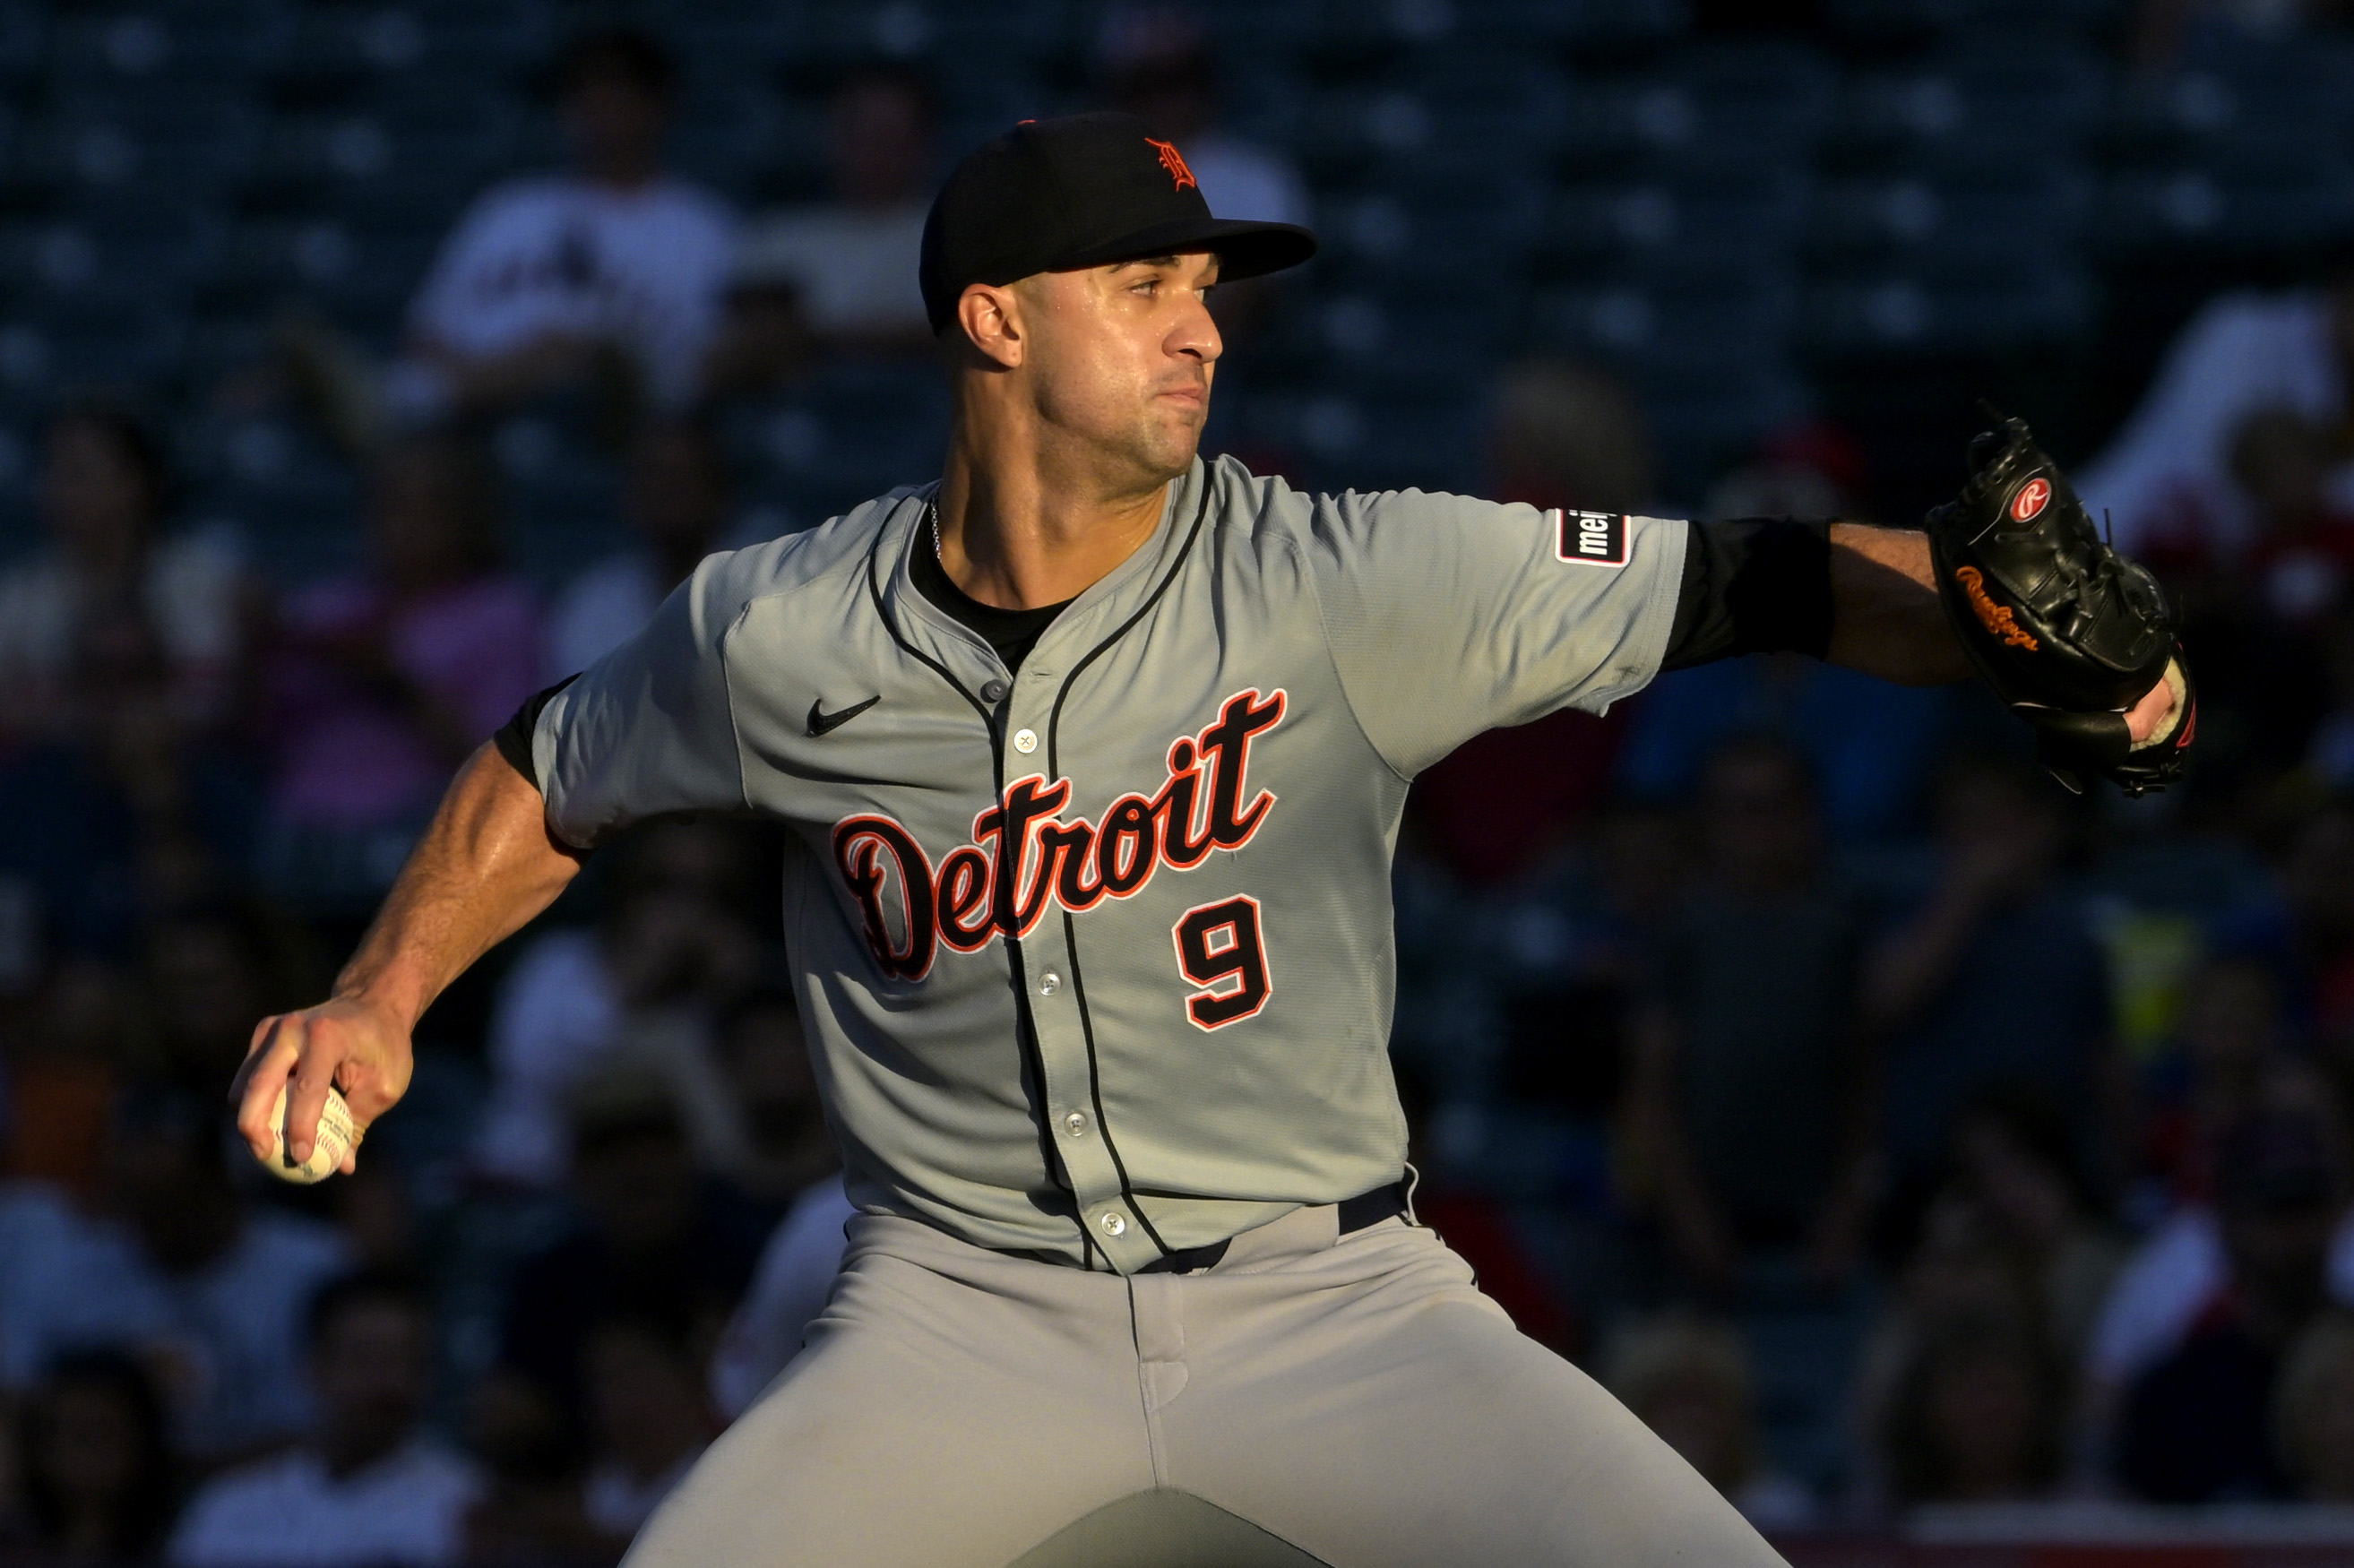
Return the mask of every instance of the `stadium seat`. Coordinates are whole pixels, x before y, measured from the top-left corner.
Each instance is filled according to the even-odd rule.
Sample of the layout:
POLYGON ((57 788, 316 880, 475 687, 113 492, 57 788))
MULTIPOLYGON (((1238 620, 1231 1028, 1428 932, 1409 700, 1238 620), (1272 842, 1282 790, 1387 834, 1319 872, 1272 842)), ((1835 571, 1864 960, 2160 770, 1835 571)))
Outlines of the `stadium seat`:
POLYGON ((1585 182, 1562 187, 1553 197, 1535 243, 1534 265, 1539 276, 1575 280, 1632 267, 1685 269, 1714 262, 1716 270, 1734 271, 1781 260, 1793 247, 1808 211, 1808 185, 1802 168, 1787 166, 1727 174, 1702 171, 1633 180, 1585 182))
POLYGON ((1818 185, 1805 225, 1805 249, 1818 260, 1934 253, 1952 262, 1973 257, 2014 258, 2024 253, 2050 255, 2070 250, 2082 230, 2091 198, 2092 176, 2072 162, 2052 157, 2007 178, 1997 171, 1963 178, 1931 171, 1828 178, 1818 185))
POLYGON ((2111 74, 2092 54, 2068 42, 2022 36, 1937 51, 1898 67, 1859 71, 1847 86, 1831 130, 1832 152, 1848 162, 1900 163, 1916 167, 1932 159, 2031 169, 2041 154, 2073 153, 2101 119, 2111 74))
POLYGON ((1544 40, 1572 53, 1618 54, 1660 45, 1681 36, 1691 26, 1692 8, 1688 0, 1456 0, 1459 26, 1466 31, 1544 40))
POLYGON ((539 69, 567 30, 567 18, 546 0, 413 0, 405 9, 415 22, 423 45, 415 63, 427 73, 443 70, 526 75, 539 69))
POLYGON ((180 82, 220 84, 248 77, 270 66, 292 33, 292 7, 269 0, 170 0, 169 4, 90 8, 60 7, 48 34, 48 66, 58 82, 69 88, 111 83, 126 85, 180 82))
POLYGON ((1698 45, 1669 57, 1652 69, 1631 73, 1588 73, 1571 80, 1558 151, 1565 170, 1615 175, 1637 167, 1660 172, 1692 165, 1750 167, 1805 159, 1828 120, 1832 103, 1832 68, 1818 53, 1798 44, 1758 43, 1698 45))
POLYGON ((0 5, 0 83, 16 88, 37 75, 47 64, 50 22, 47 6, 26 0, 8 0, 0 5))
POLYGON ((240 100, 177 81, 143 93, 122 91, 53 99, 42 114, 22 127, 16 159, 21 170, 68 196, 143 182, 186 193, 231 184, 249 171, 260 149, 262 120, 250 105, 240 100))
POLYGON ((1834 24, 1861 42, 1882 48, 1975 30, 2026 25, 2054 31, 2087 33, 2114 26, 2127 8, 2123 0, 1829 0, 1828 13, 1834 24))
POLYGON ((1960 269, 1926 259, 1911 267, 1813 280, 1800 302, 1800 338, 1807 351, 1826 357, 1868 357, 1913 354, 1978 355, 2010 352, 2028 345, 2068 341, 2081 334, 2090 323, 2092 290, 2086 272, 2072 260, 1960 269))
POLYGON ((212 457, 194 474, 194 510, 237 522, 253 544, 252 560, 264 576, 281 584, 298 583, 356 566, 363 544, 355 524, 360 501, 360 478, 349 464, 330 456, 303 427, 278 418, 200 422, 189 450, 212 457))

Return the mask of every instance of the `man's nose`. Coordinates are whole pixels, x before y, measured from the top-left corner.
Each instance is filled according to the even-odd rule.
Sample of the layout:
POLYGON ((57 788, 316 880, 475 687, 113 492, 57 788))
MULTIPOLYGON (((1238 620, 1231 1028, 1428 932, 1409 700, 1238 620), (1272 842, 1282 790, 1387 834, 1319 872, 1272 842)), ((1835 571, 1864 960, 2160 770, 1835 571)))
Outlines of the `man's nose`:
POLYGON ((1223 341, 1214 319, 1203 298, 1196 294, 1166 344, 1168 353, 1193 356, 1205 365, 1214 363, 1223 352, 1223 341))

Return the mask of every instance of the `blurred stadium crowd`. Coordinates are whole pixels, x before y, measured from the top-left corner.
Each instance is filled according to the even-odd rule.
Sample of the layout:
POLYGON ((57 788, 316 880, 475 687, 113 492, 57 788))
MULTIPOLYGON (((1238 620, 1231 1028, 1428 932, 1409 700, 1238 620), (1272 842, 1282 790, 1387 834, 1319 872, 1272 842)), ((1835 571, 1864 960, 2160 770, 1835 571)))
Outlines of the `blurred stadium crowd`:
POLYGON ((1596 510, 1911 519, 1954 484, 1979 396, 2026 416, 2181 598, 2205 710, 2195 779, 2153 801, 2073 800, 2023 762, 2010 722, 1973 691, 1905 692, 1786 658, 1683 671, 1616 711, 1483 736, 1417 783, 1400 853, 1397 1057, 1422 1175, 1418 1204, 1525 1329, 1590 1367, 1765 1527, 1796 1532, 2065 1499, 2354 1504, 2354 31, 2297 0, 1217 0, 1193 7, 1075 0, 715 0, 633 10, 540 0, 0 0, 0 1549, 35 1557, 257 1564, 613 1561, 634 1526, 794 1349, 832 1273, 845 1209, 784 975, 774 833, 754 823, 664 822, 636 832, 428 1016, 410 1099, 371 1134, 357 1178, 282 1190, 230 1149, 220 1100, 257 1017, 322 995, 454 766, 533 691, 622 640, 696 558, 935 475, 947 410, 913 279, 923 211, 946 161, 1015 119, 1116 102, 1177 139, 1218 214, 1311 222, 1326 249, 1303 276, 1230 290, 1211 449, 1314 485, 1443 487, 1596 510))

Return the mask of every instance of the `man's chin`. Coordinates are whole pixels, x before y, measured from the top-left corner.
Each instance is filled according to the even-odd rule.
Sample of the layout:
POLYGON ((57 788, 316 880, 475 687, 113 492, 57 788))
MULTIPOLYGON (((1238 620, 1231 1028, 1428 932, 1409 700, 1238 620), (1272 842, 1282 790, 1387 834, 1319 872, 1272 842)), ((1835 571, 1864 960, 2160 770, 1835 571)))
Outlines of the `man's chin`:
POLYGON ((1174 478, 1184 474, 1193 463, 1206 423, 1207 404, 1205 398, 1197 412, 1189 410, 1182 419, 1170 421, 1155 433, 1153 458, 1155 467, 1164 471, 1166 477, 1174 478))

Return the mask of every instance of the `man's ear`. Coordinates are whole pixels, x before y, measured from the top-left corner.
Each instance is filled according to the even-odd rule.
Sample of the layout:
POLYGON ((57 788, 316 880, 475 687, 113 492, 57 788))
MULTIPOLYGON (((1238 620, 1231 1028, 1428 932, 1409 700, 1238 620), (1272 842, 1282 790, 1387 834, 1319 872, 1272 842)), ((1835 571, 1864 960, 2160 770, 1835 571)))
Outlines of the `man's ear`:
POLYGON ((1018 297, 1013 288, 977 283, 967 286, 958 302, 958 321, 965 336, 982 357, 1001 368, 1013 368, 1023 363, 1026 347, 1018 297))

